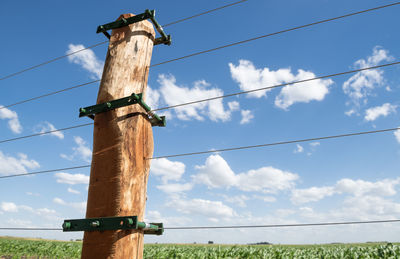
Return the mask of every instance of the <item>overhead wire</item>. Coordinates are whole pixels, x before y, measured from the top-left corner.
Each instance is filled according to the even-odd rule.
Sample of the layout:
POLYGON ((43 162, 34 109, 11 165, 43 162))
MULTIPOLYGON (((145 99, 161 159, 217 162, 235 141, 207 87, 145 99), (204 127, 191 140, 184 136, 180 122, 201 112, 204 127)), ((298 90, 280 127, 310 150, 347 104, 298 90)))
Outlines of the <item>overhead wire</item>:
POLYGON ((285 86, 298 84, 327 78, 335 77, 343 75, 355 73, 363 71, 368 70, 386 67, 400 64, 400 61, 394 62, 375 66, 368 67, 342 72, 316 77, 295 81, 290 82, 276 85, 270 86, 244 91, 219 96, 208 98, 203 99, 190 102, 173 105, 155 109, 152 110, 152 112, 163 110, 180 107, 208 101, 219 99, 236 96, 249 93, 277 88, 285 86))
POLYGON ((257 148, 263 147, 280 145, 297 143, 314 141, 346 137, 363 135, 379 133, 383 133, 384 132, 400 130, 400 126, 396 128, 384 129, 371 131, 367 131, 351 133, 336 135, 327 136, 311 138, 297 140, 293 140, 278 142, 262 144, 247 146, 234 147, 230 148, 218 149, 204 151, 184 153, 179 154, 167 155, 155 157, 147 158, 148 160, 166 158, 179 157, 197 155, 222 152, 238 150, 257 148))
POLYGON ((8 139, 0 140, 0 144, 2 143, 14 141, 33 137, 40 136, 53 133, 58 132, 64 131, 77 128, 87 126, 95 124, 93 123, 87 123, 85 124, 81 124, 64 128, 48 131, 23 136, 19 137, 13 138, 8 139))
POLYGON ((380 6, 359 11, 327 19, 322 20, 315 22, 287 29, 276 32, 263 35, 244 40, 236 42, 210 49, 197 52, 191 54, 176 58, 165 61, 151 65, 150 67, 153 67, 165 64, 184 59, 202 54, 203 54, 230 47, 246 43, 260 39, 280 34, 301 29, 312 26, 320 24, 353 16, 381 9, 398 5, 400 4, 400 2, 396 2, 394 3, 380 6))
MULTIPOLYGON (((400 64, 400 61, 395 62, 374 66, 358 69, 342 72, 312 78, 281 84, 254 89, 230 94, 213 97, 199 100, 180 104, 173 105, 156 109, 151 110, 151 112, 175 108, 187 105, 190 105, 203 102, 224 98, 245 94, 253 92, 271 89, 285 86, 298 84, 316 80, 344 75, 374 69, 386 67, 400 64)), ((93 123, 88 123, 82 124, 66 128, 49 131, 30 135, 13 138, 10 139, 0 140, 0 144, 2 143, 14 141, 22 139, 54 133, 54 132, 63 131, 75 128, 82 127, 90 125, 93 125, 93 123)))
MULTIPOLYGON (((392 128, 370 131, 366 131, 349 133, 337 135, 333 135, 321 137, 293 140, 277 142, 256 145, 235 147, 222 149, 218 149, 205 151, 185 153, 169 155, 160 156, 148 158, 149 160, 154 159, 177 157, 196 155, 229 151, 257 148, 264 147, 281 145, 313 141, 330 139, 347 137, 363 135, 380 133, 392 131, 400 130, 400 127, 396 128, 392 128)), ((37 174, 41 174, 54 172, 71 170, 75 169, 84 168, 90 167, 90 165, 82 165, 80 166, 65 168, 47 170, 29 173, 18 173, 5 176, 1 176, 0 178, 11 178, 15 177, 32 175, 37 174)))
MULTIPOLYGON (((389 7, 400 4, 400 2, 390 4, 386 5, 368 9, 336 17, 319 21, 317 22, 307 24, 268 34, 253 38, 218 47, 194 53, 165 61, 151 65, 149 67, 153 67, 179 60, 191 57, 221 49, 241 44, 260 39, 272 36, 286 32, 297 30, 303 28, 308 27, 319 24, 344 18, 363 13, 389 7)), ((52 92, 35 97, 24 100, 19 101, 5 106, 0 107, 2 109, 10 107, 35 100, 56 94, 74 89, 88 85, 96 82, 100 82, 100 80, 93 81, 81 84, 67 88, 52 92)), ((242 2, 244 1, 240 1, 235 4, 242 2)))
MULTIPOLYGON (((79 53, 79 52, 94 48, 101 45, 108 43, 110 41, 106 41, 100 42, 92 45, 85 48, 80 49, 76 51, 67 53, 67 54, 54 58, 38 64, 21 70, 7 75, 0 78, 0 81, 3 80, 13 77, 20 74, 34 69, 48 64, 75 54, 79 53)), ((239 4, 247 1, 249 0, 242 0, 229 4, 213 9, 197 14, 169 23, 162 26, 165 27, 170 26, 179 23, 210 13, 219 10, 239 4)))
MULTIPOLYGON (((285 224, 278 224, 256 225, 241 225, 219 226, 199 226, 177 227, 164 227, 165 230, 190 230, 211 229, 232 229, 255 228, 275 228, 298 227, 302 227, 325 226, 349 225, 366 224, 374 224, 391 223, 395 223, 400 222, 400 219, 392 219, 390 220, 381 220, 359 221, 332 222, 312 223, 285 224)), ((33 231, 42 230, 55 231, 53 230, 60 231, 64 229, 60 228, 34 228, 12 227, 0 227, 0 230, 33 230, 33 231)))
POLYGON ((80 165, 82 166, 78 166, 62 168, 46 170, 39 171, 27 173, 19 173, 11 175, 0 176, 0 179, 18 177, 23 176, 27 176, 41 174, 49 173, 54 172, 66 171, 79 169, 86 168, 90 167, 90 165, 80 165))

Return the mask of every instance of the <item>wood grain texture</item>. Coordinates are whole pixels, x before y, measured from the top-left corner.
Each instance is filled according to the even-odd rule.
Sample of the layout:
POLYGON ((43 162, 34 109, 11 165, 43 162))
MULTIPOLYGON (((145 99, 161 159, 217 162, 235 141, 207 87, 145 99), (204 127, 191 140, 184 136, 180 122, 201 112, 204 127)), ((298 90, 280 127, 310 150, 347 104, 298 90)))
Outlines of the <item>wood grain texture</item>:
MULTIPOLYGON (((153 156, 153 144, 152 127, 144 110, 138 105, 132 105, 96 115, 94 121, 93 152, 86 217, 137 216, 142 222, 145 209, 147 185, 150 164, 150 160, 144 159, 153 156)), ((98 96, 97 103, 102 103, 131 95, 133 93, 146 93, 147 81, 155 34, 152 24, 146 20, 128 26, 113 30, 112 32, 98 96)), ((86 259, 93 258, 142 258, 143 252, 143 232, 134 230, 120 230, 116 231, 85 232, 83 241, 82 258, 86 259)), ((120 16, 128 19, 132 14, 125 14, 120 16)))

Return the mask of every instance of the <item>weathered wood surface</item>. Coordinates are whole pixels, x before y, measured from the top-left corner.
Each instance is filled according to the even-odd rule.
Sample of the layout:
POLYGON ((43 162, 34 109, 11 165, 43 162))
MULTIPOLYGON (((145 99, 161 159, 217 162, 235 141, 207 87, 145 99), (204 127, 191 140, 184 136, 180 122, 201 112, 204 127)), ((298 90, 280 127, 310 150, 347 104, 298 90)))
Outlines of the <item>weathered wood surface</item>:
MULTIPOLYGON (((143 110, 139 105, 132 105, 108 112, 95 115, 94 126, 93 156, 92 160, 86 217, 90 218, 95 217, 128 216, 137 215, 142 222, 145 209, 147 185, 150 164, 150 160, 144 159, 153 156, 153 140, 151 124, 143 110)), ((98 95, 97 104, 128 96, 134 93, 145 93, 155 34, 152 24, 146 20, 129 26, 113 30, 111 36, 103 74, 98 95)), ((85 232, 83 241, 82 258, 86 259, 115 258, 142 258, 143 252, 143 232, 134 230, 117 230, 119 231, 85 232)), ((132 14, 125 14, 120 17, 129 18, 132 14)))

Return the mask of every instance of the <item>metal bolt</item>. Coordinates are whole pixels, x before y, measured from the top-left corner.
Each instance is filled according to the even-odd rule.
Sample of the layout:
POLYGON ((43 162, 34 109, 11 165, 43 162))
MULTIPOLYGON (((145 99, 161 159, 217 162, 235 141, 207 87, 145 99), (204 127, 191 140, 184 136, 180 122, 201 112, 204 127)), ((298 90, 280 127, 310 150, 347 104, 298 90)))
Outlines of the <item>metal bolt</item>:
POLYGON ((107 102, 106 104, 108 108, 111 108, 112 104, 111 106, 111 103, 107 102))
POLYGON ((92 223, 91 221, 91 226, 94 227, 99 227, 100 226, 100 222, 98 221, 93 221, 92 223))
POLYGON ((70 229, 71 227, 71 223, 70 222, 66 222, 63 224, 63 228, 66 229, 70 229))

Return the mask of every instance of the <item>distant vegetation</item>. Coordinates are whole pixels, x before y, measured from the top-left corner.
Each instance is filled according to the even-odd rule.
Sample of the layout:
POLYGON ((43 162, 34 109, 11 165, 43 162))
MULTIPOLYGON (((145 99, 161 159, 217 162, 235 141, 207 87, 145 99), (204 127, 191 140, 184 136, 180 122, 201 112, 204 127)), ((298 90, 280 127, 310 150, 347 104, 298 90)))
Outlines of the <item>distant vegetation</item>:
MULTIPOLYGON (((149 259, 160 259, 181 258, 181 259, 202 258, 206 259, 229 258, 332 258, 400 258, 400 245, 387 243, 372 243, 370 244, 339 244, 317 245, 233 245, 197 244, 195 245, 150 244, 145 245, 144 254, 144 258, 149 259)), ((0 238, 0 259, 16 259, 33 257, 36 258, 80 258, 82 242, 69 242, 51 241, 38 239, 37 240, 12 238, 0 238)))

